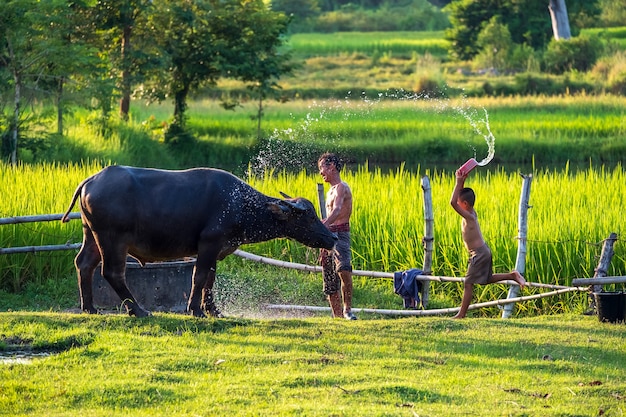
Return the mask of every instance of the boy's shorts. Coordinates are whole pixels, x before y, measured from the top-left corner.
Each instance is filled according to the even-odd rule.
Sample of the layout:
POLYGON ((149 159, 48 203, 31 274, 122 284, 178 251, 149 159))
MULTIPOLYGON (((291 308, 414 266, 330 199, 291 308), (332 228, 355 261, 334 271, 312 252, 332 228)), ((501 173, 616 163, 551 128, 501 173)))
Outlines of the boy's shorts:
POLYGON ((330 295, 335 293, 341 289, 341 280, 338 271, 352 271, 350 241, 350 232, 341 231, 336 232, 338 239, 333 250, 322 250, 321 261, 321 265, 323 269, 323 291, 325 295, 330 295))
POLYGON ((492 254, 490 249, 486 243, 483 246, 475 250, 470 251, 470 255, 468 267, 465 279, 465 283, 485 285, 484 284, 488 284, 493 274, 492 265, 492 254))

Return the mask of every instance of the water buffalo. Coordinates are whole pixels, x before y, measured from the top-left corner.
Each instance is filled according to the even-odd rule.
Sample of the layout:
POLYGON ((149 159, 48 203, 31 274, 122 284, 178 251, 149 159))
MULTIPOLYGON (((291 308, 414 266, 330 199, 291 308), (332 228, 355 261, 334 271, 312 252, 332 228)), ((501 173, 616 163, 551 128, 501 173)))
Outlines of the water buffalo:
POLYGON ((95 269, 102 260, 102 275, 124 302, 129 314, 142 317, 151 313, 140 306, 126 284, 125 276, 126 260, 129 254, 141 263, 176 259, 198 255, 192 278, 192 286, 187 308, 194 316, 206 317, 205 312, 217 318, 221 315, 214 302, 212 290, 215 278, 217 262, 236 250, 239 245, 284 237, 294 239, 308 246, 329 249, 335 245, 336 237, 320 221, 311 202, 303 198, 281 199, 266 196, 230 173, 219 169, 203 168, 175 171, 118 166, 110 166, 79 183, 63 221, 67 223, 69 214, 80 196, 80 210, 84 233, 82 247, 75 259, 80 293, 82 311, 97 313, 93 305, 92 283, 95 269))

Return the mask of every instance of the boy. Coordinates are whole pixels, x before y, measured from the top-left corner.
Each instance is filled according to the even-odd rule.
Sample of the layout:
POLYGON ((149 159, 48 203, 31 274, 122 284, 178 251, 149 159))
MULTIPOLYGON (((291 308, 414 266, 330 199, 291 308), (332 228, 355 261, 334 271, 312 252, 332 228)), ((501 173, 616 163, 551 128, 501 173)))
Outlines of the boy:
POLYGON ((460 310, 454 318, 458 319, 464 318, 472 299, 474 284, 483 285, 505 280, 513 280, 523 287, 527 283, 519 272, 513 271, 506 273, 493 274, 492 267, 492 254, 482 235, 474 208, 475 194, 471 188, 464 188, 464 183, 468 174, 459 169, 455 172, 456 182, 451 198, 450 203, 457 213, 462 216, 462 238, 465 245, 470 254, 469 264, 464 282, 464 290, 460 310))
POLYGON ((318 160, 318 166, 321 177, 331 185, 326 197, 326 205, 327 217, 321 220, 329 230, 337 234, 338 240, 334 249, 330 251, 322 250, 321 254, 324 282, 324 291, 328 300, 334 317, 343 317, 349 320, 357 320, 351 310, 352 294, 353 290, 349 222, 352 210, 352 194, 349 185, 341 180, 340 171, 343 165, 337 155, 330 153, 325 153, 318 160), (344 306, 342 311, 341 305, 342 297, 344 306))

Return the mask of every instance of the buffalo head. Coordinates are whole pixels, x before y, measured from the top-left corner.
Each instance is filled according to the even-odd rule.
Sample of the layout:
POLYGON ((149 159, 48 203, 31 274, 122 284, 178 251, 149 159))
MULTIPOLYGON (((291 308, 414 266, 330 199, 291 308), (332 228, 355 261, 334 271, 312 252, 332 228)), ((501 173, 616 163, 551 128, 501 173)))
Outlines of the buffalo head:
POLYGON ((305 198, 296 198, 295 199, 277 200, 268 203, 268 207, 272 212, 274 216, 280 223, 283 236, 293 239, 307 246, 327 249, 331 249, 334 247, 337 237, 334 233, 330 232, 326 226, 321 222, 315 211, 313 204, 305 198))

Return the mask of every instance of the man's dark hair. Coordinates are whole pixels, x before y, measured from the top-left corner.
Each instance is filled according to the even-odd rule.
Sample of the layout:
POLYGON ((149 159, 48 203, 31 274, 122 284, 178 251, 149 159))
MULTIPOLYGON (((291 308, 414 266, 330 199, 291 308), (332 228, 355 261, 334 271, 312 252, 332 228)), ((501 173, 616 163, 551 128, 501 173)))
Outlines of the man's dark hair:
POLYGON ((327 152, 320 156, 318 160, 318 165, 321 161, 325 164, 332 164, 335 166, 338 171, 340 171, 343 165, 342 161, 341 160, 336 154, 328 152, 327 152))
POLYGON ((472 208, 474 206, 476 197, 474 192, 472 188, 465 187, 460 192, 459 197, 462 201, 466 201, 472 208))

